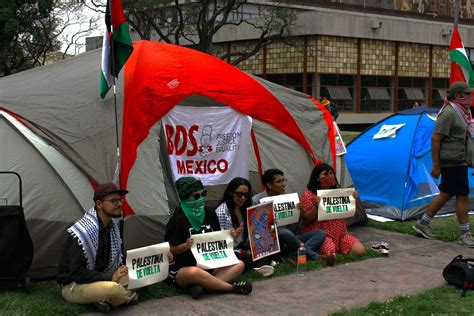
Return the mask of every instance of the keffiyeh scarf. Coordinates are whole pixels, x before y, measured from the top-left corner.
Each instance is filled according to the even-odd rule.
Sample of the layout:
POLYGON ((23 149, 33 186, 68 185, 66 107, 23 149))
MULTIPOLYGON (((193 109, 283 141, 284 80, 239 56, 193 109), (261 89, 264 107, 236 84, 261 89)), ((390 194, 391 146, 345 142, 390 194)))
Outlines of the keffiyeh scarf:
MULTIPOLYGON (((85 216, 67 230, 72 236, 77 238, 78 242, 82 249, 87 262, 87 268, 94 271, 99 241, 99 219, 95 210, 92 208, 84 215, 85 216)), ((109 263, 105 271, 102 272, 110 273, 114 272, 121 264, 122 257, 121 248, 121 239, 117 222, 111 221, 112 226, 110 230, 111 249, 109 263)))

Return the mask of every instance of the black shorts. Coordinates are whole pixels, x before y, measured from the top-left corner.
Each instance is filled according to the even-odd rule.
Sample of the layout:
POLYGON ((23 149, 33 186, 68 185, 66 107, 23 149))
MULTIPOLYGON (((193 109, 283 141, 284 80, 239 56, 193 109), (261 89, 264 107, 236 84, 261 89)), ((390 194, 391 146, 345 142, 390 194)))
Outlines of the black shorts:
POLYGON ((176 271, 169 269, 168 278, 167 276, 166 283, 167 283, 172 286, 178 288, 178 286, 176 280, 176 276, 178 271, 176 271))
POLYGON ((448 193, 454 196, 465 196, 469 195, 469 193, 468 168, 467 166, 458 166, 454 167, 447 167, 441 168, 441 182, 439 186, 439 189, 441 192, 448 193))

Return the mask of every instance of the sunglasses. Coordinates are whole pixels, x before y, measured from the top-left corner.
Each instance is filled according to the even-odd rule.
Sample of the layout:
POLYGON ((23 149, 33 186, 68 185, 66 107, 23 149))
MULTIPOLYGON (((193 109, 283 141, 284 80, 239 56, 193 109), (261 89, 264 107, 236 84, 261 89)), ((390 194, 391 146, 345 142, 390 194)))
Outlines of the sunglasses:
POLYGON ((106 202, 111 202, 111 203, 116 205, 117 204, 120 202, 123 202, 123 198, 112 198, 114 199, 106 200, 105 199, 101 201, 106 202))
POLYGON ((197 200, 202 197, 205 197, 207 194, 207 190, 202 191, 204 192, 199 193, 195 193, 191 195, 190 196, 190 197, 194 197, 195 200, 197 200))
POLYGON ((234 193, 233 194, 239 198, 246 197, 244 198, 248 198, 249 194, 249 192, 242 192, 234 191, 234 193))

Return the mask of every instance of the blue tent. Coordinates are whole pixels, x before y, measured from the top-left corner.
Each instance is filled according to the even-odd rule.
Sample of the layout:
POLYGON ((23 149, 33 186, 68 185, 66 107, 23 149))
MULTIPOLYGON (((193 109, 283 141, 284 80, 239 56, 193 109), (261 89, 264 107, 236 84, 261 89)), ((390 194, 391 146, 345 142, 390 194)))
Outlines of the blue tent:
MULTIPOLYGON (((431 151, 431 139, 438 109, 427 107, 420 107, 396 113, 370 127, 351 142, 347 147, 346 162, 356 188, 365 205, 367 213, 395 219, 404 220, 414 217, 423 212, 427 205, 438 192, 437 185, 440 180, 432 178, 430 174, 432 166, 431 151)), ((452 205, 447 205, 447 212, 454 212, 452 205)), ((474 177, 470 175, 470 186, 474 185, 474 177)))

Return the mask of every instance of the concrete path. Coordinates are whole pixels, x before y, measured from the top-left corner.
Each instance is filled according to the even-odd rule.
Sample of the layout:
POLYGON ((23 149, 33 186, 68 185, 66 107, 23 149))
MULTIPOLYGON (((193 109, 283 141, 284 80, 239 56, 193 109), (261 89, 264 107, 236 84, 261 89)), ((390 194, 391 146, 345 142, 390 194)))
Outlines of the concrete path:
POLYGON ((309 272, 304 276, 292 275, 273 278, 253 283, 253 293, 248 296, 229 294, 213 294, 204 296, 198 300, 193 300, 190 296, 184 295, 169 298, 153 300, 114 310, 114 314, 135 315, 211 315, 235 314, 248 315, 326 315, 341 309, 365 306, 374 301, 382 302, 398 295, 408 295, 445 284, 441 270, 458 254, 474 257, 474 250, 458 244, 426 239, 364 227, 357 227, 350 230, 368 246, 380 240, 390 243, 391 251, 389 256, 325 268, 321 270, 309 272))

